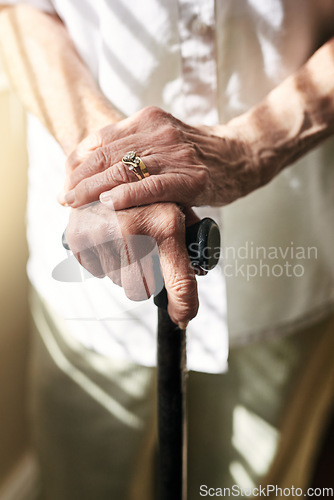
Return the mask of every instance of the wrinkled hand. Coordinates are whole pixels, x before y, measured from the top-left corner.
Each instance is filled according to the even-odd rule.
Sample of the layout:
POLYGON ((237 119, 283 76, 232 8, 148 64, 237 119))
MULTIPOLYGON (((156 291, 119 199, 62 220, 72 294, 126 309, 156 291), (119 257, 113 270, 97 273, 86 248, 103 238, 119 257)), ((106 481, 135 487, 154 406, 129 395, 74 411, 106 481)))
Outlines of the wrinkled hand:
POLYGON ((168 312, 174 323, 186 323, 196 315, 198 307, 197 288, 195 276, 189 260, 185 244, 185 216, 175 204, 169 203, 153 204, 147 207, 142 207, 115 212, 98 202, 90 205, 72 210, 66 232, 67 242, 79 262, 93 275, 99 277, 107 276, 116 284, 123 287, 127 296, 133 300, 144 300, 163 287, 160 277, 160 287, 157 291, 157 277, 155 256, 159 255, 160 265, 168 296, 168 312))
POLYGON ((87 137, 68 158, 65 191, 59 198, 60 203, 76 207, 98 200, 101 193, 109 191, 100 197, 102 201, 116 210, 163 201, 176 202, 186 206, 195 206, 208 205, 219 206, 229 203, 253 190, 258 185, 258 180, 249 166, 250 158, 247 143, 233 127, 225 126, 224 131, 224 138, 214 135, 208 127, 195 128, 187 125, 157 107, 147 107, 131 117, 106 127, 87 137), (129 150, 135 150, 147 166, 150 176, 140 181, 120 160, 129 150))

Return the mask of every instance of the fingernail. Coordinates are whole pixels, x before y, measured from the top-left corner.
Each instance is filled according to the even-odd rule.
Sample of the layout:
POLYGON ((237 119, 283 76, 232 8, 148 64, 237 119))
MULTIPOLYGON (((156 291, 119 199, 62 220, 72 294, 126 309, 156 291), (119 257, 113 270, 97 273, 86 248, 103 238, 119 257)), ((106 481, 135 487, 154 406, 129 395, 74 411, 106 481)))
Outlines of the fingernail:
POLYGON ((65 196, 63 197, 65 205, 72 205, 75 200, 75 194, 73 189, 72 191, 70 191, 63 195, 65 196))
POLYGON ((189 321, 185 321, 187 322, 180 322, 179 321, 178 326, 181 330, 185 330, 186 329, 188 324, 189 324, 189 321))
POLYGON ((114 202, 111 194, 110 191, 108 192, 101 193, 99 198, 101 203, 106 205, 108 208, 113 209, 114 209, 114 202))
POLYGON ((109 192, 104 192, 100 194, 100 201, 103 202, 107 202, 112 201, 112 197, 110 192, 108 191, 109 192))

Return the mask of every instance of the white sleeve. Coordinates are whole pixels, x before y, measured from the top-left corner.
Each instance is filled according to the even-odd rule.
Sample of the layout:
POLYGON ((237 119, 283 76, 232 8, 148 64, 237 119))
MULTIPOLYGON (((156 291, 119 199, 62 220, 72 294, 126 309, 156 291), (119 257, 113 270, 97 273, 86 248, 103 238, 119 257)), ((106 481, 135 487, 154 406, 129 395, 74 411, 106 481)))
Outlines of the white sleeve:
POLYGON ((42 11, 49 13, 56 13, 51 0, 0 0, 0 5, 10 5, 25 4, 30 5, 42 11))

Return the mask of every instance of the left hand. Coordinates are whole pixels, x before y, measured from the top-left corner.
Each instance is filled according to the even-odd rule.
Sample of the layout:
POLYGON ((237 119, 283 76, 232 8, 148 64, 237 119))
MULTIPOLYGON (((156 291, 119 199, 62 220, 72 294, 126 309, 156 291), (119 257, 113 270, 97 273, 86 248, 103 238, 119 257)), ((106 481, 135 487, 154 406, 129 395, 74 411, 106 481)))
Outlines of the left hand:
POLYGON ((117 285, 122 286, 128 298, 132 300, 145 300, 162 288, 161 275, 159 271, 159 262, 168 297, 168 312, 172 320, 183 328, 196 315, 198 308, 197 286, 195 276, 195 271, 190 262, 185 242, 185 223, 193 224, 199 220, 191 210, 183 212, 174 203, 161 203, 116 212, 100 203, 94 203, 84 207, 71 210, 69 221, 66 231, 66 239, 73 253, 81 265, 93 275, 100 278, 107 276, 117 285), (159 256, 158 262, 154 258, 159 256))
POLYGON ((259 178, 251 164, 251 157, 246 140, 233 128, 228 126, 224 127, 224 137, 215 136, 209 127, 192 127, 182 122, 171 115, 156 107, 147 107, 130 117, 106 127, 87 137, 68 158, 67 167, 66 191, 59 199, 60 203, 76 207, 98 200, 100 195, 109 191, 100 198, 102 202, 116 210, 163 201, 175 202, 188 207, 206 205, 220 206, 231 202, 255 189, 259 184, 259 178), (139 181, 136 177, 120 160, 129 150, 135 150, 144 162, 151 176, 139 181))

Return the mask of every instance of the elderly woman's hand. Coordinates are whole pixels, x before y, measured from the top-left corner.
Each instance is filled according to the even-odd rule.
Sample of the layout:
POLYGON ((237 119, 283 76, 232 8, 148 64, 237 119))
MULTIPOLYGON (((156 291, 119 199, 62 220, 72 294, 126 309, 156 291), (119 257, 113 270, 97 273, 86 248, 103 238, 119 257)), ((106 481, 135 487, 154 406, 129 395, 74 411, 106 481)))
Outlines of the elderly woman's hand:
MULTIPOLYGON (((196 315, 198 307, 197 287, 194 271, 190 263, 185 243, 185 215, 174 203, 162 203, 115 212, 98 202, 72 210, 66 232, 67 242, 79 262, 93 275, 101 278, 107 276, 116 284, 123 287, 126 294, 131 300, 145 300, 162 289, 162 281, 159 269, 159 261, 168 297, 168 313, 175 323, 185 324, 196 315)), ((187 217, 191 223, 195 222, 196 216, 188 210, 187 217)))
POLYGON ((65 191, 59 198, 60 203, 76 207, 99 199, 116 210, 163 201, 176 202, 184 206, 223 205, 231 202, 258 187, 260 182, 252 166, 247 141, 232 127, 223 127, 223 137, 218 137, 207 127, 196 128, 187 125, 157 107, 147 107, 131 117, 106 127, 87 137, 68 158, 65 191), (141 157, 151 175, 139 181, 134 173, 120 161, 129 150, 133 150, 141 157))

